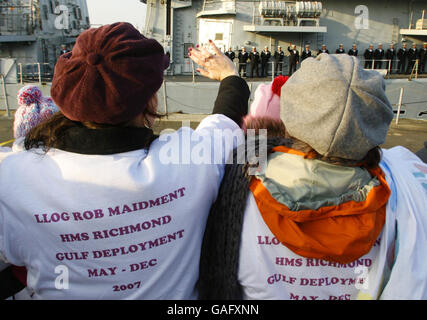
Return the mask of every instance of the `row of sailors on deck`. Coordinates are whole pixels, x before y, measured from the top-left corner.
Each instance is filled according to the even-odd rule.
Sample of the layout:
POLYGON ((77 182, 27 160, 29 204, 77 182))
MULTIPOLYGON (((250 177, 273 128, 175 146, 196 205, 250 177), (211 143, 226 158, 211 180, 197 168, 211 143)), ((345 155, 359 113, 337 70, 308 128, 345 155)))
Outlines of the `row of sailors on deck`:
MULTIPOLYGON (((419 60, 418 73, 425 73, 425 68, 427 57, 427 43, 424 43, 422 48, 418 49, 417 44, 413 43, 411 48, 408 49, 405 42, 398 51, 392 42, 387 50, 383 49, 381 42, 375 50, 372 44, 363 53, 364 67, 368 69, 381 69, 383 68, 390 69, 390 72, 405 73, 410 73, 414 68, 417 59, 419 60), (394 61, 398 61, 397 68, 394 67, 394 61)), ((268 64, 273 57, 275 75, 282 74, 283 61, 286 54, 279 45, 273 55, 267 45, 260 54, 253 46, 251 52, 247 52, 245 47, 242 47, 237 54, 230 48, 225 53, 233 62, 237 57, 239 64, 239 73, 246 75, 246 65, 251 64, 251 77, 254 77, 254 70, 259 78, 267 75, 268 64), (261 76, 258 68, 261 63, 261 76)), ((310 49, 310 45, 305 45, 304 51, 300 54, 295 45, 289 44, 288 50, 289 54, 289 75, 295 72, 297 65, 308 57, 314 56, 310 49)), ((334 53, 339 54, 346 54, 358 57, 359 53, 358 46, 354 43, 347 53, 344 47, 341 43, 334 53)), ((318 50, 317 55, 324 53, 330 53, 325 44, 318 50)))

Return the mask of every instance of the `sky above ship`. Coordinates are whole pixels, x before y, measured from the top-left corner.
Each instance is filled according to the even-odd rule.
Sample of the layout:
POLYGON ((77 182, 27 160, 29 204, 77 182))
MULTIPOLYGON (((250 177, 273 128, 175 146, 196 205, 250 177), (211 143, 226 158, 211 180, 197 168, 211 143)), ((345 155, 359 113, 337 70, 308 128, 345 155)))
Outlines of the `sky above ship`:
POLYGON ((116 22, 128 22, 133 24, 140 31, 144 28, 145 24, 146 5, 137 0, 87 0, 87 3, 91 25, 95 27, 116 22))

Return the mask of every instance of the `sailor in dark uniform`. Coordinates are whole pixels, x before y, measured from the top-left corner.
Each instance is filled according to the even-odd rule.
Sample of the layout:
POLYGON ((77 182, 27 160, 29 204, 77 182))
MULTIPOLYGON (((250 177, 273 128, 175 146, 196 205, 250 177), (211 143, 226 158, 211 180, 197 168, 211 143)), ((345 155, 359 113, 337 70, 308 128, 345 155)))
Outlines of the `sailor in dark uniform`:
POLYGON ((275 69, 275 75, 282 75, 283 62, 285 54, 284 55, 284 51, 282 51, 281 46, 278 46, 278 50, 276 51, 274 55, 275 69))
POLYGON ((231 46, 226 53, 225 51, 225 55, 232 61, 234 61, 235 57, 235 55, 234 50, 233 52, 231 46))
POLYGON ((382 44, 379 44, 377 49, 375 50, 374 55, 375 64, 374 68, 377 69, 382 69, 382 61, 380 60, 383 60, 385 54, 383 49, 382 44))
POLYGON ((365 50, 364 55, 365 63, 364 68, 367 69, 372 69, 372 62, 374 55, 373 45, 369 45, 369 48, 365 50))
POLYGON ((408 74, 411 73, 413 68, 414 68, 416 60, 418 59, 418 51, 415 43, 413 43, 412 48, 411 47, 408 51, 408 65, 407 72, 408 74))
POLYGON ((307 44, 305 47, 305 50, 302 52, 301 57, 301 62, 305 60, 306 58, 311 57, 311 54, 310 45, 307 44))
POLYGON ((247 48, 243 47, 242 48, 238 55, 239 67, 239 75, 241 75, 242 77, 242 72, 243 70, 243 75, 245 78, 246 76, 246 67, 249 56, 247 51, 246 53, 246 49, 247 48))
POLYGON ((321 48, 318 52, 318 55, 322 53, 326 53, 329 54, 329 52, 326 47, 327 46, 323 44, 321 48))
POLYGON ((408 52, 406 43, 404 43, 397 53, 398 63, 397 70, 398 68, 398 73, 400 74, 405 72, 405 68, 408 52))
POLYGON ((340 44, 338 49, 336 50, 336 54, 344 54, 345 52, 344 47, 343 49, 343 44, 340 44))
POLYGON ((355 44, 353 44, 351 49, 349 50, 348 55, 357 57, 358 56, 358 52, 357 45, 355 44))
POLYGON ((262 77, 266 77, 268 73, 268 63, 271 57, 271 53, 268 48, 267 45, 261 53, 261 75, 262 77))
POLYGON ((290 53, 289 60, 289 76, 290 76, 296 71, 297 65, 299 62, 300 57, 299 54, 298 50, 296 50, 296 46, 295 45, 291 45, 291 42, 290 45, 288 48, 288 52, 290 53))
POLYGON ((64 43, 62 46, 61 44, 61 48, 60 55, 62 55, 66 53, 70 52, 70 51, 64 43))
POLYGON ((396 51, 394 47, 394 43, 390 44, 390 48, 386 50, 385 57, 388 61, 388 63, 387 67, 390 71, 390 73, 392 73, 394 69, 394 61, 396 57, 396 51))
POLYGON ((257 77, 259 77, 259 70, 260 56, 259 52, 257 52, 255 47, 252 47, 252 52, 251 52, 249 57, 251 66, 251 78, 253 78, 254 74, 255 69, 256 71, 257 77))
POLYGON ((419 54, 420 67, 419 68, 419 73, 425 73, 425 67, 427 60, 427 43, 424 43, 422 49, 420 49, 419 54))

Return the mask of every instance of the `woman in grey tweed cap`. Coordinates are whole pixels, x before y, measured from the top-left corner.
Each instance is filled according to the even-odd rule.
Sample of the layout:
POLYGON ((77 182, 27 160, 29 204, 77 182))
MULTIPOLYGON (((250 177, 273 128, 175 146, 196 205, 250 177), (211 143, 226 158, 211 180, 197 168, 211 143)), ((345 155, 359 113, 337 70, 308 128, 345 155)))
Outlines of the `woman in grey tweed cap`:
MULTIPOLYGON (((425 251, 427 223, 425 208, 427 201, 427 166, 409 151, 401 147, 381 151, 379 146, 384 143, 393 114, 392 108, 386 97, 384 79, 375 71, 364 71, 356 58, 348 55, 323 55, 306 59, 299 70, 283 85, 281 92, 280 119, 268 117, 246 120, 246 129, 268 129, 266 165, 250 176, 251 161, 243 165, 234 164, 227 167, 218 198, 211 210, 203 243, 199 280, 200 298, 205 299, 281 299, 285 300, 388 299, 427 299, 427 255, 425 251)), ((255 153, 258 157, 262 149, 260 144, 255 153)), ((260 135, 257 140, 265 142, 260 135)))

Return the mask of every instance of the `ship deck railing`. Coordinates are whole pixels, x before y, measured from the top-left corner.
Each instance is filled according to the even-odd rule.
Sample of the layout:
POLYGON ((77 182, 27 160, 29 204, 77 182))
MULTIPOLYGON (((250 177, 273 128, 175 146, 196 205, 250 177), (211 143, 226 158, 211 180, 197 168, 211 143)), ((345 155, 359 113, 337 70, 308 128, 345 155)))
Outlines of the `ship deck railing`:
MULTIPOLYGON (((360 65, 365 66, 366 61, 370 64, 369 68, 364 68, 370 70, 375 70, 382 74, 386 78, 390 78, 392 74, 398 74, 400 70, 396 68, 398 61, 396 60, 383 59, 379 60, 377 59, 367 60, 363 59, 359 59, 360 65), (387 68, 382 68, 383 64, 387 68), (381 68, 376 68, 376 66, 380 66, 381 68), (381 65, 377 64, 381 61, 381 65)), ((261 76, 256 76, 262 78, 269 77, 273 80, 278 74, 283 75, 287 75, 286 70, 289 66, 288 59, 282 61, 277 63, 273 60, 270 60, 267 62, 267 66, 265 74, 261 74, 261 76)), ((240 76, 247 78, 249 74, 253 75, 252 74, 251 62, 244 63, 240 63, 234 60, 233 62, 239 71, 240 76), (244 66, 244 69, 239 67, 244 66)), ((413 78, 417 79, 419 74, 424 72, 424 70, 420 70, 420 64, 418 59, 414 60, 413 59, 414 65, 409 73, 406 73, 407 70, 406 63, 404 67, 405 74, 408 74, 409 81, 413 78)), ((192 62, 192 82, 195 83, 196 81, 196 67, 192 62)), ((261 62, 258 65, 258 74, 262 72, 261 62)), ((297 65, 297 71, 299 68, 300 64, 297 65)))
MULTIPOLYGON (((384 77, 388 78, 393 74, 397 74, 401 71, 397 68, 398 60, 381 59, 375 59, 369 60, 363 59, 359 59, 361 65, 365 67, 365 69, 370 70, 375 70, 381 73, 384 77), (365 63, 370 63, 368 68, 365 63)), ((285 61, 277 63, 273 60, 268 62, 268 66, 266 72, 267 76, 271 76, 273 81, 275 76, 279 73, 276 69, 280 68, 280 74, 284 74, 285 68, 288 68, 289 64, 285 61)), ((414 64, 407 73, 408 69, 407 64, 403 65, 404 74, 408 74, 409 80, 413 78, 417 79, 419 74, 424 72, 424 70, 420 70, 420 63, 418 59, 412 61, 414 64)), ((252 73, 251 66, 251 62, 243 63, 235 62, 235 64, 238 69, 241 76, 250 74, 252 73), (239 66, 245 66, 244 72, 239 66)), ((261 62, 258 67, 258 71, 260 71, 261 67, 260 68, 261 62)), ((298 64, 297 69, 298 71, 299 66, 298 64)))
MULTIPOLYGON (((398 66, 399 60, 381 59, 362 59, 358 61, 360 61, 361 65, 365 67, 365 69, 374 70, 382 70, 385 76, 389 76, 393 73, 400 73, 401 70, 394 66, 398 66), (386 65, 386 68, 381 68, 384 61, 386 65), (367 67, 368 63, 371 66, 367 67), (377 66, 381 66, 378 69, 377 66)), ((415 59, 411 61, 413 63, 412 67, 409 66, 410 61, 405 61, 402 67, 404 74, 409 74, 409 81, 413 78, 418 78, 419 73, 424 73, 424 70, 420 70, 420 63, 419 59, 415 59)), ((426 66, 421 66, 424 68, 426 66)))
POLYGON ((35 82, 40 84, 42 83, 51 82, 53 77, 53 69, 50 63, 28 63, 26 64, 18 63, 18 78, 20 84, 31 82, 35 82))

